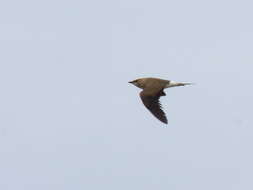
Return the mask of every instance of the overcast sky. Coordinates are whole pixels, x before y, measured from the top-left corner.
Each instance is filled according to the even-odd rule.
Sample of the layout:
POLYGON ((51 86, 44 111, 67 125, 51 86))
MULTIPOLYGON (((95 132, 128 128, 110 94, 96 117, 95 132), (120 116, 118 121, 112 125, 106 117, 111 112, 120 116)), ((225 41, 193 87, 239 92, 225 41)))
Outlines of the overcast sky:
POLYGON ((210 1, 192 0, 169 1, 165 0, 101 0, 89 1, 45 0, 41 1, 23 0, 0 1, 0 190, 102 190, 142 190, 253 190, 253 161, 252 145, 253 141, 253 121, 252 116, 253 48, 252 1, 214 0, 210 1), (139 95, 140 90, 127 82, 140 77, 157 77, 180 82, 193 82, 197 85, 166 89, 167 96, 160 98, 168 118, 168 126, 162 123, 150 114, 142 104, 139 95))

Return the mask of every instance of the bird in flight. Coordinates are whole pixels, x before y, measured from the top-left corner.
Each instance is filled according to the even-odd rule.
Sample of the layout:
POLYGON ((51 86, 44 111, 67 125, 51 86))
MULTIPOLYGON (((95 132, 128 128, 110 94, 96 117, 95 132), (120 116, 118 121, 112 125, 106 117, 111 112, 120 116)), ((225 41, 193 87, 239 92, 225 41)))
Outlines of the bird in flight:
POLYGON ((183 86, 193 84, 191 83, 184 83, 176 82, 169 80, 165 80, 157 78, 141 78, 128 82, 143 90, 140 93, 140 97, 143 103, 148 110, 158 119, 162 122, 166 124, 168 123, 167 118, 163 110, 160 102, 159 99, 162 96, 166 96, 164 89, 167 88, 179 86, 183 86))

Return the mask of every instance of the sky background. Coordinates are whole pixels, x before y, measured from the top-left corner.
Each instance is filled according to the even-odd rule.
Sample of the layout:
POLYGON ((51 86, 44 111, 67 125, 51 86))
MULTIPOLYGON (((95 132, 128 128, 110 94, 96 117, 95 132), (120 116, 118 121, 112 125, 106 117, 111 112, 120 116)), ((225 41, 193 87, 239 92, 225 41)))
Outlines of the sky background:
POLYGON ((167 1, 163 0, 150 1, 144 0, 105 0, 85 1, 47 0, 41 1, 12 0, 0 2, 0 190, 82 190, 86 189, 93 190, 107 189, 114 190, 169 190, 253 190, 253 158, 253 121, 252 117, 253 101, 252 76, 253 48, 252 1, 240 0, 214 0, 210 1, 192 0, 167 1), (197 85, 167 89, 167 96, 160 98, 168 118, 168 126, 163 124, 150 114, 142 104, 138 94, 140 90, 127 82, 142 77, 157 77, 182 82, 193 82, 197 85))

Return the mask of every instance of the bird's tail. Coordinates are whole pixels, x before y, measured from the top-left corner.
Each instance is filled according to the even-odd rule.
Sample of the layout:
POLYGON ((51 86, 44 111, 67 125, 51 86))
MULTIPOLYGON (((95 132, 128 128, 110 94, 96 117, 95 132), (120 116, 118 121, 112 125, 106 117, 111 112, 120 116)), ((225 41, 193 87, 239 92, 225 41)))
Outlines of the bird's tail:
POLYGON ((178 82, 170 81, 170 83, 166 86, 167 88, 179 86, 192 85, 195 83, 188 83, 178 82))
POLYGON ((194 83, 180 83, 179 82, 180 86, 190 85, 194 85, 194 83))

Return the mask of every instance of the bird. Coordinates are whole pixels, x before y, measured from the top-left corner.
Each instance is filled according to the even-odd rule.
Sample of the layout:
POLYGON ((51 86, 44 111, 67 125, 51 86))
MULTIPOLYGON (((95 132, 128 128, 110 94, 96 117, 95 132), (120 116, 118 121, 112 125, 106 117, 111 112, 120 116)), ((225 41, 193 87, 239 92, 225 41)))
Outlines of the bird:
POLYGON ((145 107, 159 120, 165 124, 169 124, 165 113, 159 100, 161 96, 166 96, 166 94, 164 91, 164 89, 172 87, 190 85, 194 83, 187 83, 177 82, 170 80, 166 80, 158 78, 154 78, 150 77, 148 78, 141 78, 128 82, 143 90, 139 93, 139 95, 145 107))

